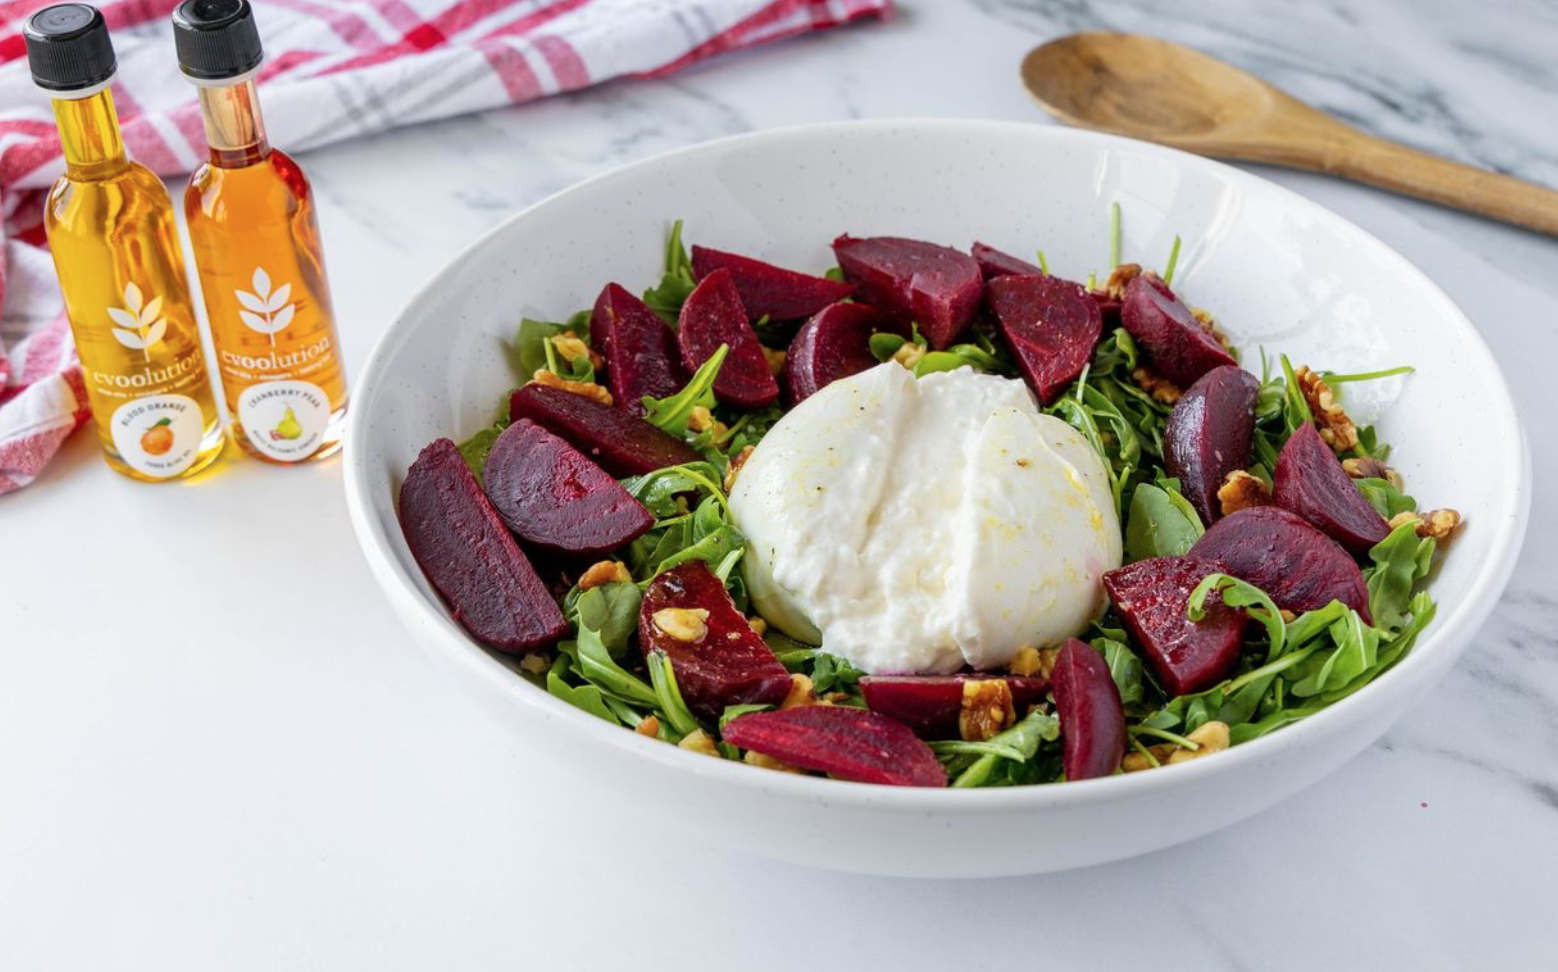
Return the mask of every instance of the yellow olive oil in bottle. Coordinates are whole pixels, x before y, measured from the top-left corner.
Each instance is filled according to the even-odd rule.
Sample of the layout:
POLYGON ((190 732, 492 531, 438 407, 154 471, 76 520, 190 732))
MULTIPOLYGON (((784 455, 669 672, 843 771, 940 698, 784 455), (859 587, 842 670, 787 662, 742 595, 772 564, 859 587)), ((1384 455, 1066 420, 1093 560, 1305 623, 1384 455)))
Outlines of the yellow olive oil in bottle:
POLYGON ((174 211, 165 187, 152 172, 126 157, 109 85, 118 66, 101 12, 86 4, 69 3, 47 7, 27 19, 23 32, 33 79, 52 99, 67 170, 47 195, 45 225, 103 454, 112 468, 136 480, 156 482, 191 475, 209 464, 220 452, 224 442, 184 271, 174 211))
POLYGON ((215 350, 237 441, 251 454, 275 463, 295 463, 327 456, 339 450, 347 406, 347 392, 310 186, 294 160, 268 145, 253 78, 264 56, 248 0, 185 0, 172 14, 181 71, 197 86, 211 155, 192 175, 184 197, 185 214, 215 350))

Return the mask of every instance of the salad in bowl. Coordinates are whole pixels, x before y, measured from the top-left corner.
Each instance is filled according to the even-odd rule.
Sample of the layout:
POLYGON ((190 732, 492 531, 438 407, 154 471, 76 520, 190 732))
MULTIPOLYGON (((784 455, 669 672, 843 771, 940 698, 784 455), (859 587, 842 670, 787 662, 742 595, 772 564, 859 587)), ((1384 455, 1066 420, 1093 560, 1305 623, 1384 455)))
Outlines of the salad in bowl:
POLYGON ((514 659, 516 675, 605 722, 711 758, 865 783, 964 788, 1046 784, 1173 768, 1280 730, 1357 692, 1405 657, 1437 609, 1423 584, 1462 522, 1445 497, 1413 498, 1373 429, 1348 415, 1344 392, 1361 383, 1410 381, 1410 366, 1351 375, 1232 341, 1206 309, 1218 296, 1173 289, 1178 241, 1159 270, 1120 261, 1119 207, 1113 208, 1108 266, 1080 281, 1052 274, 1042 250, 1030 261, 976 242, 966 250, 908 237, 840 235, 831 243, 836 265, 817 275, 701 244, 685 249, 680 222, 668 234, 663 278, 641 293, 606 280, 591 308, 557 321, 522 320, 512 347, 520 374, 495 423, 463 441, 438 438, 408 468, 398 494, 398 515, 410 553, 468 634, 514 659))

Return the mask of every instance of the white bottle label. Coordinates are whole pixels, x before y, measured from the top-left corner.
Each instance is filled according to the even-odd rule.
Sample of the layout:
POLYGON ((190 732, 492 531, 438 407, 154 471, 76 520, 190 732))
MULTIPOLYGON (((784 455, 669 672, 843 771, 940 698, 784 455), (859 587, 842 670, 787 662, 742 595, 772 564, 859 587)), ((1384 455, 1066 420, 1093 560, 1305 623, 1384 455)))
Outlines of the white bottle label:
POLYGON ((112 439, 123 461, 138 472, 157 478, 175 477, 188 469, 198 457, 204 430, 204 423, 200 408, 195 400, 180 394, 156 394, 135 399, 117 407, 109 420, 112 439))
POLYGON ((245 390, 238 398, 238 418, 250 443, 263 455, 284 462, 302 461, 319 449, 330 420, 330 403, 323 389, 306 381, 284 380, 256 384, 245 390))

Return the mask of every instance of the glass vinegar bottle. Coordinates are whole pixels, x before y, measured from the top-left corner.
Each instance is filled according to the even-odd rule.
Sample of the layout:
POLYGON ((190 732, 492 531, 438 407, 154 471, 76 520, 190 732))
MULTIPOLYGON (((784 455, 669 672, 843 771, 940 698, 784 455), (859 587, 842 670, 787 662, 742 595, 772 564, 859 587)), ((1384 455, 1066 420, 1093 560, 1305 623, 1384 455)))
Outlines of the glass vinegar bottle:
MULTIPOLYGON (((46 198, 45 226, 102 451, 112 469, 139 481, 157 482, 194 474, 214 460, 223 447, 223 436, 187 285, 171 200, 161 181, 150 170, 126 158, 108 79, 76 89, 49 84, 66 167, 46 198)), ((84 5, 74 4, 40 10, 28 23, 28 47, 92 42, 107 50, 110 77, 113 59, 100 13, 84 5)), ((33 74, 59 69, 38 57, 33 74)))
POLYGON ((340 449, 348 398, 310 186, 298 165, 284 153, 268 146, 251 72, 246 77, 197 82, 211 158, 193 173, 184 198, 186 219, 217 360, 233 424, 233 437, 250 453, 269 462, 292 463, 329 456, 340 449))

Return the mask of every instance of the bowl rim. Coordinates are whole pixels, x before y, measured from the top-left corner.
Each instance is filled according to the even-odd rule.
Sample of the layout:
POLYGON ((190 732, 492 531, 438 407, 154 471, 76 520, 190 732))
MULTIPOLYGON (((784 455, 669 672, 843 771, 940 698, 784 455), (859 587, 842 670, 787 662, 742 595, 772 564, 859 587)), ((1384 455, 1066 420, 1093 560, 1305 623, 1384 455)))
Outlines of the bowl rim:
POLYGON ((1358 721, 1393 698, 1426 686, 1434 660, 1447 651, 1446 670, 1491 614, 1511 576, 1525 537, 1531 498, 1530 445, 1501 368, 1479 330, 1453 300, 1419 268, 1382 240, 1321 204, 1255 174, 1215 160, 1144 141, 1054 125, 982 119, 896 118, 821 122, 759 130, 692 144, 619 166, 562 189, 503 219, 453 256, 419 288, 377 340, 360 373, 343 458, 343 480, 350 519, 360 547, 386 597, 403 612, 414 603, 419 628, 460 668, 544 718, 556 718, 562 731, 585 734, 631 758, 646 759, 680 773, 781 798, 902 813, 957 812, 978 815, 1064 807, 1075 808, 1164 794, 1181 787, 1197 786, 1212 775, 1237 774, 1248 764, 1271 761, 1358 721), (896 131, 920 131, 1046 139, 1079 143, 1105 151, 1128 150, 1211 172, 1244 191, 1270 194, 1372 250, 1404 279, 1441 305, 1464 339, 1464 353, 1480 355, 1496 377, 1497 407, 1483 410, 1506 421, 1515 446, 1500 457, 1502 466, 1485 472, 1505 483, 1505 499, 1515 514, 1483 528, 1495 531, 1490 553, 1457 609, 1440 616, 1404 659, 1358 692, 1305 719, 1223 753, 1217 760, 1194 760, 1154 773, 1132 773, 1055 785, 987 788, 953 794, 950 789, 894 787, 783 773, 756 773, 749 766, 685 751, 610 724, 530 684, 472 639, 444 611, 434 613, 422 592, 389 549, 393 541, 377 526, 371 491, 378 487, 355 444, 367 437, 381 372, 417 310, 472 256, 537 211, 616 180, 637 177, 641 172, 745 145, 896 131))

